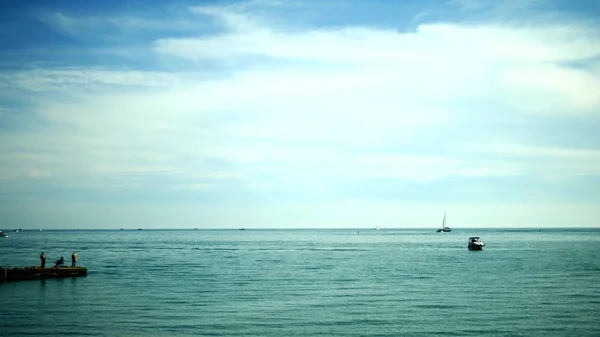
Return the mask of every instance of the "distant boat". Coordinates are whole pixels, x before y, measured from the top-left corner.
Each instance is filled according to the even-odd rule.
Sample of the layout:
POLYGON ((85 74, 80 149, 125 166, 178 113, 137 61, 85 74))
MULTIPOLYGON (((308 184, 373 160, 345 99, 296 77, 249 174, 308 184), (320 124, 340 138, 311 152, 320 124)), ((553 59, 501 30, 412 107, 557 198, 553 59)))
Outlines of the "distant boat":
POLYGON ((0 237, 8 237, 8 233, 3 231, 0 231, 0 237))
POLYGON ((483 250, 483 248, 485 245, 481 240, 479 237, 471 237, 470 239, 469 237, 468 249, 471 250, 483 250))
POLYGON ((451 232, 451 228, 446 226, 446 213, 445 211, 442 224, 442 228, 438 229, 437 232, 451 232))
POLYGON ((379 231, 380 229, 380 227, 378 226, 376 226, 375 230, 379 231))

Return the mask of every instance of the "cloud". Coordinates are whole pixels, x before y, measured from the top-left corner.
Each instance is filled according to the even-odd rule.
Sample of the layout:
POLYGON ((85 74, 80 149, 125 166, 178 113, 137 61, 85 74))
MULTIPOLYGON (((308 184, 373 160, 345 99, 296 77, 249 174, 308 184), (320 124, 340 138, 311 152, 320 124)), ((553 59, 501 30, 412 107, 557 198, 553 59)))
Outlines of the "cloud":
POLYGON ((88 40, 108 40, 114 42, 125 40, 130 40, 135 37, 144 39, 144 34, 151 32, 197 32, 207 28, 206 24, 198 20, 190 20, 184 11, 178 11, 166 10, 159 14, 147 9, 147 13, 107 13, 92 15, 84 15, 66 12, 44 11, 39 16, 39 21, 46 24, 56 31, 72 37, 88 40))
POLYGON ((571 25, 538 27, 462 26, 455 24, 422 24, 415 33, 401 33, 389 30, 350 27, 341 29, 303 31, 297 32, 275 31, 244 19, 244 24, 229 22, 228 26, 242 25, 254 29, 233 29, 223 34, 206 38, 160 39, 155 46, 157 52, 186 60, 218 59, 232 62, 243 69, 245 60, 259 56, 275 62, 283 62, 283 69, 275 67, 270 74, 260 70, 260 79, 253 79, 259 88, 272 86, 274 81, 287 83, 285 90, 307 93, 316 92, 325 82, 333 85, 326 88, 350 96, 352 89, 362 92, 360 96, 379 95, 368 100, 374 103, 383 96, 389 101, 379 105, 386 107, 399 106, 399 102, 392 100, 391 89, 398 93, 397 101, 405 101, 400 95, 411 96, 411 103, 418 99, 434 101, 464 101, 470 97, 505 101, 509 108, 538 113, 563 113, 567 110, 594 111, 600 106, 600 100, 596 94, 600 86, 599 73, 590 69, 575 69, 561 65, 567 62, 598 57, 600 53, 600 43, 596 37, 599 29, 591 27, 575 27, 571 25), (267 80, 274 79, 264 84, 259 80, 267 80), (288 63, 298 67, 293 70, 288 63), (317 86, 313 91, 308 85, 317 86))
MULTIPOLYGON (((185 59, 206 58, 218 59, 241 58, 229 76, 213 80, 194 74, 129 71, 64 69, 19 73, 11 82, 27 91, 60 91, 79 96, 77 101, 63 104, 50 97, 45 102, 41 112, 48 122, 70 127, 88 136, 88 143, 83 136, 78 144, 83 152, 87 146, 97 150, 94 140, 116 154, 124 149, 161 149, 160 143, 179 145, 173 152, 174 157, 188 153, 206 155, 207 130, 199 128, 206 115, 218 119, 221 111, 236 111, 243 119, 212 123, 210 133, 250 140, 306 142, 372 147, 410 142, 412 134, 451 127, 455 118, 477 118, 481 111, 462 111, 473 97, 516 111, 543 113, 591 113, 600 107, 600 101, 595 93, 600 81, 597 72, 562 67, 557 63, 600 55, 600 43, 579 27, 506 28, 502 27, 463 27, 453 24, 421 25, 416 33, 401 33, 388 30, 350 27, 336 30, 276 31, 235 12, 231 13, 222 9, 194 8, 196 12, 215 16, 225 21, 229 30, 220 35, 196 38, 171 38, 158 40, 155 46, 157 52, 185 59), (267 68, 244 65, 243 58, 258 54, 277 60, 293 61, 267 68), (187 149, 199 143, 203 143, 202 148, 187 149)), ((222 151, 220 155, 236 163, 250 157, 248 153, 222 151)), ((290 147, 288 159, 304 149, 290 147)), ((253 153, 262 152, 262 158, 273 158, 258 147, 253 153)))
POLYGON ((600 175, 600 150, 587 150, 568 148, 537 147, 533 146, 509 144, 489 144, 484 147, 496 154, 503 155, 509 158, 516 162, 525 160, 528 164, 523 166, 523 174, 543 176, 543 178, 552 180, 557 179, 559 180, 572 178, 578 176, 596 176, 600 175))
MULTIPOLYGON (((85 24, 154 29, 153 41, 135 43, 144 46, 141 58, 160 58, 162 70, 124 69, 109 63, 100 66, 15 70, 0 72, 1 85, 24 110, 3 108, 0 123, 7 130, 0 143, 0 182, 22 197, 30 183, 72 192, 76 186, 105 195, 127 195, 142 203, 145 192, 158 189, 168 196, 183 195, 187 197, 235 195, 264 203, 309 202, 310 198, 338 199, 351 189, 357 194, 374 190, 375 181, 416 191, 419 186, 436 194, 449 181, 459 181, 476 196, 498 192, 497 180, 514 187, 525 177, 549 189, 554 184, 577 184, 580 178, 600 175, 600 156, 597 148, 580 149, 558 136, 552 144, 531 140, 556 133, 579 138, 578 129, 566 130, 567 121, 597 123, 600 106, 600 33, 597 26, 569 21, 523 25, 479 22, 466 24, 452 19, 420 24, 414 31, 406 32, 370 25, 320 26, 274 23, 273 14, 285 12, 287 4, 255 2, 222 7, 202 6, 188 9, 204 27, 184 36, 162 32, 160 27, 174 21, 156 22, 129 14, 131 21, 95 16, 88 20, 65 14, 53 14, 51 25, 75 33, 85 24)), ((320 212, 340 210, 328 202, 320 212)), ((520 192, 503 189, 508 199, 520 192)), ((377 203, 377 192, 368 203, 377 203)))

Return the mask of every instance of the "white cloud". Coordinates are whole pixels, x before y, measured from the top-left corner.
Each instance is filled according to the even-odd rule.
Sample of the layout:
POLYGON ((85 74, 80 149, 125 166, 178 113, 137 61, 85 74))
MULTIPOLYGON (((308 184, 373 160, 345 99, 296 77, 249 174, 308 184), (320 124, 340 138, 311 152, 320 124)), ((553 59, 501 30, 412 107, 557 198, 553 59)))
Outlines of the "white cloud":
POLYGON ((520 169, 522 174, 535 175, 548 181, 555 181, 570 180, 578 176, 600 176, 600 150, 586 150, 571 148, 539 147, 525 145, 511 144, 488 144, 479 148, 480 150, 492 152, 499 157, 503 157, 516 163, 522 163, 520 169))
MULTIPOLYGON (((556 39, 546 38, 547 28, 538 30, 495 27, 461 27, 457 25, 424 25, 415 33, 406 34, 365 28, 328 31, 292 32, 272 32, 266 28, 203 39, 165 39, 157 44, 157 51, 184 57, 220 57, 262 53, 270 57, 327 62, 311 67, 296 65, 267 68, 247 68, 240 64, 232 76, 216 80, 206 80, 193 74, 70 70, 54 70, 19 74, 12 81, 23 88, 36 91, 61 90, 79 93, 79 102, 55 103, 45 100, 41 112, 47 121, 70 126, 78 137, 75 151, 103 151, 117 159, 120 152, 136 151, 138 155, 159 162, 169 152, 175 155, 216 155, 210 148, 214 136, 301 142, 310 141, 341 145, 376 146, 411 143, 411 135, 421 132, 437 132, 442 127, 450 127, 453 118, 460 116, 475 118, 482 112, 452 108, 452 104, 468 105, 471 95, 478 95, 492 104, 498 103, 514 109, 527 108, 540 112, 561 108, 566 113, 588 112, 600 107, 595 88, 599 82, 598 74, 546 65, 547 61, 563 61, 594 55, 600 51, 598 41, 588 39, 589 44, 573 43, 573 35, 578 29, 553 29, 564 33, 556 39), (247 117, 242 121, 223 121, 210 129, 202 129, 201 122, 208 114, 218 118, 220 111, 234 111, 247 117), (133 87, 120 93, 103 94, 102 87, 111 86, 133 87), (552 105, 548 106, 548 96, 553 97, 552 105)), ((236 162, 272 158, 263 147, 251 151, 221 152, 220 156, 236 162)), ((412 176, 420 173, 430 176, 413 157, 397 166, 414 167, 412 176)), ((309 155, 298 155, 298 149, 287 149, 287 159, 293 161, 311 160, 309 155)), ((88 164, 100 163, 101 154, 88 164)), ((69 136, 61 135, 63 143, 68 141, 69 136)), ((485 169, 463 171, 492 172, 485 169)))
MULTIPOLYGON (((226 29, 220 34, 181 38, 164 37, 153 43, 151 51, 165 57, 167 62, 188 67, 182 72, 122 71, 111 69, 45 69, 0 75, 5 87, 17 88, 35 104, 35 113, 41 123, 34 128, 4 135, 0 144, 0 178, 91 176, 103 177, 124 173, 148 173, 179 177, 178 184, 191 190, 214 191, 221 184, 234 181, 257 190, 291 189, 326 190, 340 184, 375 178, 389 178, 401 181, 430 182, 449 178, 498 177, 545 174, 557 177, 600 174, 598 152, 573 149, 533 148, 525 144, 496 146, 494 127, 477 121, 494 112, 497 118, 517 118, 530 125, 543 124, 545 115, 584 115, 597 118, 600 107, 600 71, 596 68, 567 68, 566 63, 600 56, 600 42, 597 26, 564 24, 521 27, 499 25, 423 24, 414 32, 407 33, 370 27, 318 28, 308 30, 274 27, 256 19, 241 7, 226 8, 196 7, 193 11, 222 20, 226 29), (452 135, 470 132, 470 128, 482 128, 483 137, 452 139, 452 135), (207 73, 207 64, 225 66, 226 72, 207 73)), ((513 137, 514 130, 502 130, 513 137)))
POLYGON ((160 31, 197 31, 207 27, 206 24, 198 20, 189 19, 184 16, 176 18, 167 16, 174 13, 163 13, 161 18, 142 17, 137 13, 112 15, 108 13, 93 15, 85 15, 85 16, 62 12, 53 12, 51 13, 42 13, 38 20, 47 24, 53 29, 71 36, 86 39, 103 38, 115 40, 122 38, 130 37, 137 32, 160 31), (106 34, 111 30, 117 32, 117 34, 106 34))
POLYGON ((420 26, 416 33, 402 33, 390 30, 350 27, 342 29, 303 31, 277 31, 253 23, 253 29, 235 30, 207 38, 161 39, 156 44, 156 52, 190 60, 213 59, 235 60, 237 66, 243 68, 245 58, 259 55, 275 61, 287 61, 299 64, 309 62, 306 67, 261 69, 252 81, 253 87, 271 90, 274 96, 282 91, 308 94, 330 90, 345 96, 366 97, 371 102, 377 102, 382 96, 386 100, 373 108, 396 107, 401 102, 410 102, 408 106, 426 106, 430 102, 466 101, 474 95, 494 102, 500 100, 510 108, 539 113, 562 113, 589 112, 599 108, 600 72, 562 67, 561 63, 600 56, 600 42, 596 37, 600 31, 594 27, 563 25, 520 28, 497 26, 461 26, 457 24, 425 24, 420 26))
POLYGON ((166 89, 182 83, 186 81, 186 77, 184 76, 162 72, 123 71, 88 68, 63 68, 61 69, 45 69, 29 70, 17 72, 8 72, 0 74, 0 78, 5 85, 28 91, 39 92, 59 91, 64 92, 74 91, 77 92, 85 92, 85 89, 103 89, 102 95, 112 86, 118 89, 124 87, 132 87, 148 89, 153 89, 157 88, 166 89))

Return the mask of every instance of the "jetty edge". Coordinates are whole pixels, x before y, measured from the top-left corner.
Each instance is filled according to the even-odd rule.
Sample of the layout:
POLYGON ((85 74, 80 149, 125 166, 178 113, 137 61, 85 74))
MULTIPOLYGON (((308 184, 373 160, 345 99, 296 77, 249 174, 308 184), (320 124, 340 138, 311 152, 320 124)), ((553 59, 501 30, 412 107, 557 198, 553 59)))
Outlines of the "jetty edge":
POLYGON ((45 279, 52 278, 59 278, 78 277, 87 276, 88 270, 84 267, 52 267, 42 268, 39 266, 24 267, 4 268, 0 266, 0 282, 16 281, 45 279))

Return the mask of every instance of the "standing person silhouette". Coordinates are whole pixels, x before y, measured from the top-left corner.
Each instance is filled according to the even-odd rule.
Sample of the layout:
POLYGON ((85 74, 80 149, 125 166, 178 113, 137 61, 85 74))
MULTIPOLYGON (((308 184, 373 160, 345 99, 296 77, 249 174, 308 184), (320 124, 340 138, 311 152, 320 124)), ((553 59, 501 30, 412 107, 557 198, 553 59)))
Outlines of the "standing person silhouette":
POLYGON ((72 263, 71 267, 76 267, 77 263, 77 254, 74 252, 73 252, 71 257, 72 263))
POLYGON ((40 256, 41 262, 41 268, 45 268, 46 261, 46 257, 44 252, 42 252, 40 256))

